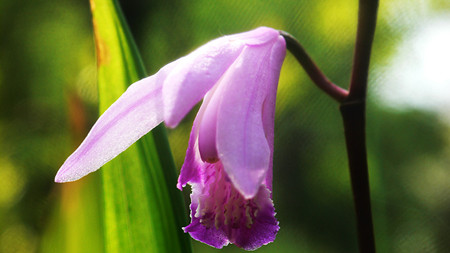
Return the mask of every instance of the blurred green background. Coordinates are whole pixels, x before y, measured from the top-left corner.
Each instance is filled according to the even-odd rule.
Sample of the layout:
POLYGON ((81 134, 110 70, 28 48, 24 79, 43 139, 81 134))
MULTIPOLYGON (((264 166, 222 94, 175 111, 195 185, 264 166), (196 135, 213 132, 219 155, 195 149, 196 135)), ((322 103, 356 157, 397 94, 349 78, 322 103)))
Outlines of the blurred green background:
MULTIPOLYGON (((97 117, 96 62, 90 11, 88 1, 68 0, 0 0, 0 252, 103 252, 101 215, 103 211, 97 172, 75 183, 55 184, 53 178, 60 165, 82 140, 97 117)), ((368 147, 376 241, 379 252, 450 252, 450 2, 445 0, 381 0, 372 58, 367 120, 368 147)), ((261 248, 258 252, 355 252, 357 247, 353 209, 341 119, 336 104, 313 85, 289 52, 282 69, 277 102, 274 165, 274 200, 281 229, 274 243, 261 248)), ((192 0, 144 1, 130 0, 121 3, 149 73, 153 73, 169 62, 188 53, 209 40, 225 34, 240 32, 264 25, 287 31, 296 36, 331 80, 345 87, 349 81, 356 26, 357 0, 286 1, 192 0)), ((192 121, 195 116, 195 109, 177 128, 168 132, 178 169, 182 165, 192 121)), ((212 248, 193 241, 194 252, 218 252, 212 248)), ((227 246, 223 252, 241 252, 237 247, 227 246)), ((188 196, 189 188, 183 192, 188 196)))

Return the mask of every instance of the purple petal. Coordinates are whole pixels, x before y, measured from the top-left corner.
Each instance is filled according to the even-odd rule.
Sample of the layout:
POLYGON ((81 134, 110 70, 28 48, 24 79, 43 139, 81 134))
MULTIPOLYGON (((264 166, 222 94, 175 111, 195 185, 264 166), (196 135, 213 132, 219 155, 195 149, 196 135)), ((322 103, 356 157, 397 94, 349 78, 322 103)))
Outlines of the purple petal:
POLYGON ((203 161, 212 163, 217 162, 219 158, 217 152, 216 141, 217 111, 220 103, 221 91, 221 85, 216 85, 205 97, 205 99, 199 111, 203 112, 201 119, 199 123, 198 146, 201 157, 203 161))
POLYGON ((220 249, 229 244, 229 241, 224 231, 216 229, 215 227, 207 227, 201 224, 201 219, 195 217, 196 210, 198 206, 195 204, 191 204, 191 215, 192 220, 190 224, 184 228, 185 232, 190 234, 192 238, 214 247, 220 249))
POLYGON ((278 222, 275 218, 275 208, 273 207, 273 203, 270 197, 271 193, 268 189, 261 185, 261 188, 258 192, 253 201, 255 204, 259 205, 257 213, 254 218, 252 226, 249 228, 244 226, 234 231, 233 236, 231 239, 231 243, 235 244, 237 246, 246 250, 254 250, 262 246, 274 241, 279 229, 278 222))
POLYGON ((131 85, 119 99, 105 111, 94 125, 83 142, 73 154, 67 159, 58 172, 55 178, 55 182, 67 182, 76 180, 96 170, 122 152, 144 135, 163 121, 162 82, 159 80, 163 79, 166 71, 170 70, 171 66, 169 65, 156 74, 141 80, 131 85))
POLYGON ((275 212, 272 201, 270 197, 271 193, 263 184, 253 199, 245 199, 229 180, 224 171, 222 164, 219 162, 214 164, 205 163, 201 168, 201 182, 192 184, 191 205, 191 224, 183 229, 195 239, 201 241, 217 248, 221 248, 230 242, 238 246, 247 250, 253 250, 273 241, 279 229, 278 222, 275 218, 275 212))
POLYGON ((277 80, 272 80, 273 70, 270 63, 273 43, 268 43, 261 46, 250 46, 245 48, 239 57, 226 73, 220 83, 222 89, 221 96, 222 101, 217 116, 217 149, 225 170, 237 189, 247 198, 253 197, 257 192, 266 175, 270 165, 271 149, 267 140, 263 125, 262 114, 264 102, 269 92, 273 92, 273 86, 277 86, 277 80))
POLYGON ((278 40, 273 46, 270 58, 270 79, 268 82, 269 84, 267 96, 265 100, 263 105, 262 118, 264 130, 266 137, 270 150, 270 156, 269 167, 265 181, 265 185, 267 186, 270 191, 272 191, 273 165, 274 132, 275 107, 277 90, 277 86, 279 78, 281 67, 285 57, 286 51, 286 45, 285 41, 283 37, 279 36, 278 40))
POLYGON ((180 171, 180 174, 178 179, 177 188, 181 190, 188 183, 196 183, 200 182, 200 174, 201 168, 204 163, 201 158, 199 150, 198 138, 200 123, 202 120, 206 106, 209 102, 208 96, 206 96, 199 110, 193 123, 193 126, 191 131, 187 150, 184 162, 180 171))
POLYGON ((204 96, 214 85, 237 57, 242 49, 243 44, 238 42, 227 46, 228 41, 223 39, 217 39, 206 44, 190 54, 179 60, 181 63, 170 74, 165 81, 163 89, 165 122, 168 127, 175 127, 184 116, 190 111, 193 106, 201 100, 204 96))
MULTIPOLYGON (((203 122, 208 109, 210 109, 210 103, 213 96, 218 86, 215 86, 206 94, 202 104, 194 120, 192 129, 190 135, 188 146, 184 162, 179 175, 177 186, 180 190, 188 183, 195 183, 199 182, 200 178, 199 174, 202 169, 201 168, 204 164, 205 159, 202 158, 201 149, 202 145, 204 150, 204 145, 205 144, 201 145, 199 136, 202 126, 202 122, 203 122)), ((215 139, 215 128, 212 135, 208 132, 210 136, 208 137, 215 139)), ((211 146, 215 153, 216 148, 211 146)), ((209 142, 207 145, 210 146, 209 142)))
POLYGON ((262 27, 251 31, 234 35, 221 37, 210 42, 199 48, 183 58, 179 59, 180 63, 171 72, 166 79, 163 87, 164 107, 164 117, 166 125, 170 127, 175 127, 179 122, 191 109, 194 105, 200 101, 203 97, 216 83, 240 54, 245 45, 255 45, 264 44, 278 37, 279 35, 278 31, 270 28, 262 27))
MULTIPOLYGON (((215 226, 208 225, 204 222, 212 222, 205 220, 205 216, 201 216, 199 208, 205 208, 205 201, 207 202, 214 201, 214 196, 209 195, 209 191, 215 188, 214 181, 216 183, 215 164, 204 163, 197 169, 201 178, 197 183, 192 183, 191 203, 190 207, 191 211, 191 222, 187 227, 183 228, 185 232, 190 234, 192 238, 196 239, 209 245, 220 249, 224 246, 228 245, 229 241, 224 231, 216 229, 215 226), (206 198, 211 197, 213 198, 206 199, 206 198)), ((208 216, 212 219, 211 212, 208 212, 208 216)), ((222 201, 219 198, 218 201, 222 201)))
POLYGON ((233 233, 230 242, 246 250, 254 250, 275 240, 277 232, 279 231, 279 227, 278 222, 275 217, 275 211, 271 197, 271 192, 262 185, 252 202, 259 206, 250 228, 245 226, 235 230, 233 233))
POLYGON ((224 37, 229 37, 229 39, 233 41, 236 40, 241 40, 245 41, 245 44, 250 46, 251 45, 261 45, 273 40, 274 39, 278 37, 280 37, 279 31, 272 28, 266 27, 259 27, 255 29, 247 32, 246 32, 230 35, 224 37))
POLYGON ((196 122, 194 120, 194 125, 191 131, 188 146, 186 153, 185 159, 179 175, 177 184, 177 188, 181 190, 188 183, 196 183, 200 181, 200 174, 199 176, 200 167, 204 164, 200 157, 198 150, 197 137, 198 133, 197 126, 196 122))

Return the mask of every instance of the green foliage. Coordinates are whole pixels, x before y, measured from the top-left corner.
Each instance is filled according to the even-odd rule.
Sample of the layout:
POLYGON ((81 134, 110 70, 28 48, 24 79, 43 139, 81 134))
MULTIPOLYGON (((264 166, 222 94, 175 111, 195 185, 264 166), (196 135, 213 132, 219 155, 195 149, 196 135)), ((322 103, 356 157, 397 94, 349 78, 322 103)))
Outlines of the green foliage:
POLYGON ((70 184, 59 185, 60 195, 55 208, 53 209, 41 242, 40 247, 41 252, 55 253, 60 252, 70 253, 87 252, 96 252, 100 253, 104 252, 103 239, 100 188, 99 186, 100 180, 99 174, 86 178, 70 184))
MULTIPOLYGON (((184 223, 184 210, 181 204, 180 193, 176 193, 176 181, 175 170, 166 137, 164 128, 160 126, 140 140, 126 151, 102 168, 104 207, 105 246, 107 252, 189 252, 190 246, 186 235, 182 232, 181 227, 184 223)), ((122 15, 117 2, 108 0, 92 0, 91 4, 97 53, 100 112, 105 111, 125 90, 128 85, 146 76, 144 68, 122 15)))

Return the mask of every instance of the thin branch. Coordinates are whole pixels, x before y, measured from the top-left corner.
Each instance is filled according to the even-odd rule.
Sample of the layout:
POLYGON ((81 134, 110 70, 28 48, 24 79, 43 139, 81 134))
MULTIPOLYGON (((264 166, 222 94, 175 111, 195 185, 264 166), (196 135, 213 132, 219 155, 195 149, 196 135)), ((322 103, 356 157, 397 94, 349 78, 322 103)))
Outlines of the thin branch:
POLYGON ((351 182, 355 207, 359 249, 360 253, 375 253, 375 242, 371 208, 369 180, 367 159, 365 125, 365 108, 371 49, 375 31, 378 6, 378 0, 359 0, 358 24, 356 41, 349 94, 345 102, 341 104, 340 108, 343 119, 348 157, 351 182))
POLYGON ((354 202, 358 238, 359 252, 364 253, 375 253, 375 246, 374 233, 371 208, 369 180, 367 158, 365 131, 365 101, 362 100, 358 101, 341 103, 340 109, 343 120, 348 158, 351 183, 354 202))
POLYGON ((372 44, 374 36, 376 25, 378 5, 378 0, 359 0, 358 22, 356 43, 353 62, 353 66, 348 100, 358 100, 365 99, 367 90, 367 84, 372 44))
POLYGON ((343 120, 349 165, 352 189, 355 207, 359 250, 362 253, 375 253, 375 243, 371 207, 366 145, 365 122, 365 106, 371 49, 375 31, 378 6, 378 0, 359 0, 359 5, 357 35, 353 63, 349 92, 330 82, 312 60, 298 41, 291 35, 282 31, 279 32, 286 39, 287 48, 296 58, 316 85, 326 93, 340 103, 340 109, 343 120))
POLYGON ((317 86, 334 99, 339 102, 343 102, 348 97, 348 91, 336 85, 329 80, 317 66, 302 46, 293 36, 286 32, 280 30, 280 34, 284 37, 286 42, 287 48, 294 56, 297 60, 302 66, 311 79, 317 86))

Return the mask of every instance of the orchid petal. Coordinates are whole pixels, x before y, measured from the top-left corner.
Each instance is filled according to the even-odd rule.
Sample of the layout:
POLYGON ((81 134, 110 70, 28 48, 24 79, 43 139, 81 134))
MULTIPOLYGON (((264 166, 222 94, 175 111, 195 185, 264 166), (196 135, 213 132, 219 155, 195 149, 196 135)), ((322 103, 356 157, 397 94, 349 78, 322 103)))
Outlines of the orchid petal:
POLYGON ((202 117, 199 123, 198 146, 201 157, 201 159, 205 162, 215 163, 219 159, 217 151, 216 143, 217 111, 220 103, 221 91, 221 85, 216 85, 212 90, 208 92, 202 105, 200 109, 202 113, 202 117))
POLYGON ((270 157, 269 166, 265 180, 265 184, 271 192, 272 191, 273 165, 274 136, 275 107, 278 82, 282 64, 284 60, 286 52, 286 43, 284 39, 280 36, 277 41, 274 45, 271 52, 270 59, 270 71, 269 84, 267 96, 265 100, 263 105, 262 118, 264 130, 266 137, 270 150, 270 157))
POLYGON ((163 88, 164 108, 165 124, 170 127, 175 127, 184 116, 190 111, 193 106, 201 100, 204 96, 215 84, 234 61, 239 54, 243 47, 242 43, 235 43, 227 46, 228 41, 223 39, 217 39, 201 47, 187 56, 179 60, 184 62, 177 65, 166 79, 163 88))
POLYGON ((58 172, 55 178, 55 182, 65 182, 74 181, 96 170, 122 152, 144 135, 162 122, 163 118, 162 83, 160 80, 164 78, 166 72, 170 70, 171 65, 167 65, 166 67, 156 74, 141 80, 131 85, 122 96, 105 111, 94 125, 83 142, 73 154, 67 159, 58 172))
POLYGON ((275 210, 270 196, 271 194, 270 190, 264 185, 260 186, 257 193, 253 199, 246 199, 242 196, 228 179, 224 172, 222 163, 218 162, 214 164, 205 163, 200 167, 201 181, 197 183, 192 183, 191 206, 191 223, 183 230, 189 233, 195 239, 217 248, 221 248, 230 242, 241 248, 248 250, 253 250, 274 240, 279 229, 278 222, 275 217, 275 210))
POLYGON ((207 92, 211 89, 240 54, 245 45, 253 45, 264 44, 280 35, 276 30, 264 27, 262 27, 251 31, 234 35, 221 37, 210 42, 199 48, 183 58, 179 59, 180 63, 171 72, 166 79, 163 87, 164 107, 164 119, 167 126, 171 127, 175 127, 179 122, 192 108, 197 103, 202 99, 207 92))
POLYGON ((197 117, 192 128, 190 135, 188 146, 186 153, 185 159, 179 175, 177 184, 177 188, 181 190, 188 183, 196 183, 200 181, 200 176, 199 172, 203 163, 200 156, 198 149, 197 137, 198 133, 197 127, 198 123, 196 125, 197 117))
POLYGON ((275 209, 273 203, 271 199, 271 192, 265 186, 261 186, 254 198, 253 201, 258 207, 258 211, 252 222, 251 228, 243 227, 235 232, 230 240, 233 244, 246 250, 254 250, 275 240, 277 232, 279 231, 279 224, 275 217, 275 209))
POLYGON ((271 151, 265 135, 262 119, 262 110, 264 101, 267 95, 271 80, 269 70, 271 49, 273 44, 267 43, 266 45, 246 47, 233 65, 229 69, 221 81, 221 87, 223 87, 222 100, 217 117, 217 147, 220 159, 224 165, 225 170, 237 189, 247 198, 253 197, 257 192, 266 175, 269 166, 271 151))
POLYGON ((226 38, 227 36, 230 41, 233 41, 238 40, 245 41, 245 45, 251 46, 255 46, 264 44, 278 37, 280 37, 279 31, 276 30, 272 28, 266 27, 259 27, 255 29, 247 32, 246 32, 225 36, 226 38))
MULTIPOLYGON (((211 210, 201 210, 205 208, 212 207, 209 202, 214 201, 213 196, 210 196, 210 191, 215 194, 214 188, 218 186, 210 183, 216 181, 215 169, 215 165, 207 163, 203 163, 199 169, 201 180, 196 183, 192 183, 191 203, 190 207, 191 213, 191 223, 183 229, 186 233, 188 233, 195 239, 217 248, 221 248, 229 244, 228 236, 226 235, 225 231, 217 229, 215 225, 211 225, 215 222, 215 213, 211 210), (203 216, 202 214, 209 216, 207 217, 203 216), (205 223, 211 224, 207 225, 205 223)), ((217 199, 218 202, 225 202, 221 199, 217 199)))
POLYGON ((198 183, 200 180, 200 172, 204 163, 201 157, 200 145, 199 136, 199 132, 201 129, 201 123, 204 118, 205 112, 209 106, 214 93, 218 86, 214 86, 206 95, 194 120, 192 129, 190 135, 188 146, 186 153, 185 160, 182 167, 180 171, 180 175, 178 179, 177 187, 181 190, 188 183, 198 183))
POLYGON ((229 244, 229 241, 224 231, 216 229, 215 227, 207 227, 202 224, 200 219, 195 217, 196 210, 199 204, 192 203, 190 208, 191 210, 191 215, 194 215, 190 224, 184 228, 185 233, 190 233, 191 237, 197 240, 219 249, 221 249, 229 244))

